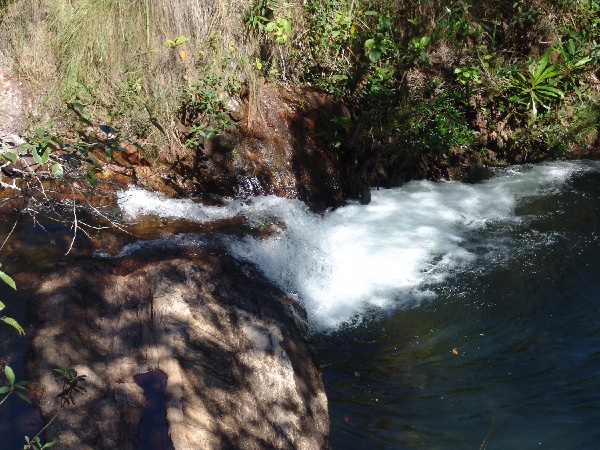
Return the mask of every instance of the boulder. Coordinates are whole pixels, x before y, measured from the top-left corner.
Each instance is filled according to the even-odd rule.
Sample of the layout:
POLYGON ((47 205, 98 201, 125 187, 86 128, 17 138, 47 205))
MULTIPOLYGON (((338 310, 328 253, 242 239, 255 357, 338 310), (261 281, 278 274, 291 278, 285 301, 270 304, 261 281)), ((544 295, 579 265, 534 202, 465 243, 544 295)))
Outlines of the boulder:
POLYGON ((172 251, 140 252, 118 259, 95 260, 52 273, 41 285, 32 308, 39 322, 28 360, 29 379, 37 380, 33 387, 38 395, 41 412, 48 421, 60 407, 56 395, 61 389, 53 375, 53 369, 67 365, 86 375, 87 393, 75 397, 75 406, 66 406, 46 430, 47 438, 57 440, 60 448, 65 450, 136 449, 140 431, 138 427, 144 411, 143 392, 133 381, 137 373, 158 368, 167 375, 166 397, 168 430, 175 450, 224 449, 330 449, 327 400, 315 356, 308 342, 304 311, 299 304, 265 281, 253 266, 233 259, 217 244, 172 251))

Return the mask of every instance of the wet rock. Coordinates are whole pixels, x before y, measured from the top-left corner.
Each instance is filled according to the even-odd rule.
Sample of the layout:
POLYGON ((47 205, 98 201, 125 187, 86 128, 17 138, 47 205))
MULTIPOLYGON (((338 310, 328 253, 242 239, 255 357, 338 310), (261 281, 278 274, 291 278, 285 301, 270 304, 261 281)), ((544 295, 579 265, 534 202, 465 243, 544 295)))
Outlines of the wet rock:
POLYGON ((239 101, 230 97, 224 102, 227 109, 232 120, 238 122, 242 120, 246 117, 246 112, 243 104, 239 101))
POLYGON ((33 341, 28 366, 30 379, 39 380, 33 388, 39 393, 39 406, 44 417, 51 418, 59 406, 55 397, 59 389, 51 370, 66 364, 87 375, 87 394, 76 397, 76 407, 67 407, 47 430, 48 438, 57 439, 61 449, 135 449, 137 428, 143 412, 140 389, 133 382, 133 377, 141 371, 160 368, 168 377, 166 391, 168 430, 175 450, 226 449, 329 449, 329 427, 326 396, 314 356, 306 340, 303 311, 296 302, 262 280, 254 268, 230 258, 219 246, 208 246, 187 251, 180 249, 177 256, 162 254, 136 254, 124 259, 92 262, 56 272, 42 283, 33 306, 40 322, 33 341))
POLYGON ((266 84, 256 86, 253 102, 228 99, 226 103, 229 113, 237 123, 229 132, 200 142, 197 148, 180 149, 180 154, 175 162, 168 162, 169 169, 179 178, 180 195, 187 194, 211 193, 226 196, 238 196, 275 195, 290 198, 299 198, 317 210, 339 205, 345 200, 346 173, 342 170, 337 149, 331 148, 324 136, 330 132, 332 118, 349 115, 348 111, 331 96, 311 89, 278 87, 266 84))

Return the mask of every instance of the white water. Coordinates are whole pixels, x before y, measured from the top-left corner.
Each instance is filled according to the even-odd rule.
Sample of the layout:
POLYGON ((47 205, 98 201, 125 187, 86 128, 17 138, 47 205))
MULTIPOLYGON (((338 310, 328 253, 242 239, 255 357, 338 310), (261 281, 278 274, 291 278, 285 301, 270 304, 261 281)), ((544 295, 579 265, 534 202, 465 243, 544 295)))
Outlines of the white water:
MULTIPOLYGON (((373 191, 372 202, 367 206, 352 204, 320 216, 311 213, 302 202, 269 196, 254 198, 247 202, 234 200, 224 207, 205 207, 188 200, 165 199, 138 189, 131 189, 120 194, 119 203, 125 215, 135 217, 145 214, 180 217, 203 222, 243 214, 250 223, 258 227, 269 223, 285 223, 279 233, 268 239, 225 237, 234 256, 250 260, 257 264, 267 277, 287 292, 298 296, 306 308, 312 325, 319 329, 335 328, 346 322, 360 320, 367 311, 386 311, 417 304, 422 300, 434 296, 428 287, 443 281, 456 271, 467 270, 476 256, 469 250, 468 240, 493 226, 523 220, 515 215, 515 209, 521 198, 539 195, 559 188, 576 171, 586 170, 586 163, 553 163, 502 171, 494 178, 483 183, 467 185, 456 182, 411 182, 397 189, 373 191)), ((490 253, 502 251, 501 237, 488 232, 482 245, 490 249, 490 253)))

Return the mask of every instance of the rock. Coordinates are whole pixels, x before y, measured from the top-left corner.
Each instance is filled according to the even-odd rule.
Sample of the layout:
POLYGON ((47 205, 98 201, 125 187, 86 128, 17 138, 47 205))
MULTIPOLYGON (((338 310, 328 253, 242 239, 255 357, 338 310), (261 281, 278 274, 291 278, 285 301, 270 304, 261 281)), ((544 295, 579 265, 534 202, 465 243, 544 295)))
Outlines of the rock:
POLYGON ((150 369, 161 369, 168 377, 166 391, 168 429, 175 450, 226 449, 329 449, 329 427, 326 396, 314 355, 306 339, 303 310, 295 301, 262 280, 255 267, 233 260, 220 246, 208 245, 202 248, 179 249, 177 257, 164 252, 137 254, 118 260, 88 262, 54 273, 40 287, 33 306, 40 325, 34 337, 28 365, 30 379, 39 380, 33 387, 39 394, 41 412, 48 420, 59 408, 55 397, 60 389, 53 377, 52 369, 67 364, 87 376, 87 394, 76 397, 76 407, 66 407, 47 430, 47 438, 58 439, 58 447, 67 450, 136 449, 137 429, 143 410, 140 389, 132 382, 135 374, 150 369))
POLYGON ((16 75, 6 68, 0 65, 0 142, 10 143, 15 146, 25 142, 19 135, 29 107, 26 92, 16 75))
POLYGON ((227 110, 236 123, 229 131, 201 142, 196 146, 181 148, 176 158, 159 162, 182 179, 177 183, 179 195, 215 194, 223 196, 241 196, 272 195, 301 199, 314 209, 321 211, 344 203, 346 196, 345 187, 347 183, 345 171, 341 169, 339 150, 332 147, 324 136, 331 132, 331 118, 350 115, 348 110, 330 95, 307 88, 288 89, 267 84, 258 84, 254 89, 254 101, 240 101, 229 98, 225 99, 227 110))
POLYGON ((242 103, 234 98, 228 97, 224 102, 230 116, 232 120, 238 122, 242 120, 246 117, 246 112, 244 107, 242 103))

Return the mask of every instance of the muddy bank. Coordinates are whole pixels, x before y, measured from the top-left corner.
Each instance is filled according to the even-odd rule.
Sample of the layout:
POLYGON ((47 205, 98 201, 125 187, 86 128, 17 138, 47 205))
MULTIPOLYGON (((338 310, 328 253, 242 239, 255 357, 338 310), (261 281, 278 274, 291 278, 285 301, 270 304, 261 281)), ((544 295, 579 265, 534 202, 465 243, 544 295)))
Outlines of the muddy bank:
POLYGON ((136 449, 140 438, 138 428, 144 409, 143 391, 134 381, 135 374, 158 368, 167 375, 165 412, 174 449, 292 449, 329 449, 329 428, 326 397, 314 355, 306 339, 302 309, 296 302, 265 282, 254 268, 234 260, 217 245, 209 245, 179 250, 175 254, 162 251, 157 254, 137 253, 121 259, 83 262, 76 266, 54 271, 40 285, 30 306, 38 323, 27 364, 43 416, 48 420, 59 407, 55 397, 59 389, 51 370, 66 364, 87 375, 87 393, 76 399, 76 407, 66 408, 47 430, 47 437, 65 449, 136 449))

